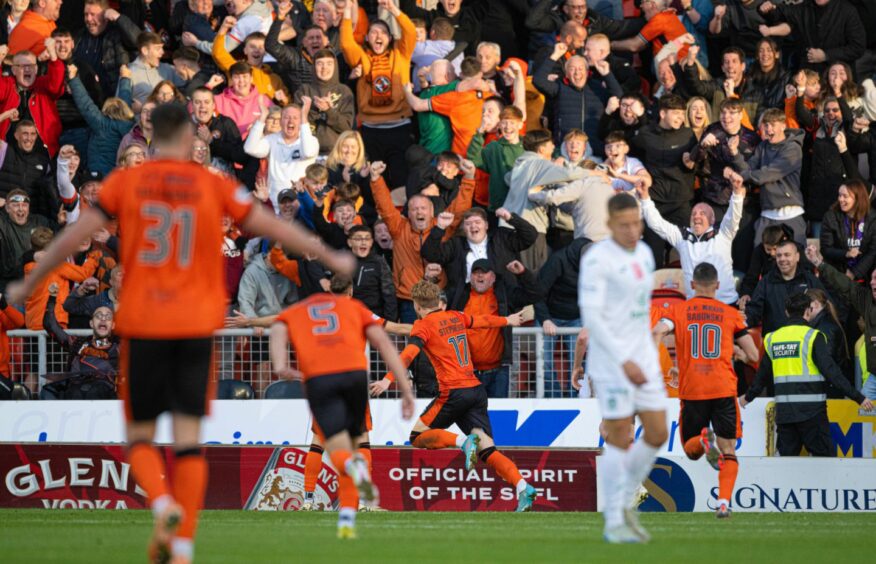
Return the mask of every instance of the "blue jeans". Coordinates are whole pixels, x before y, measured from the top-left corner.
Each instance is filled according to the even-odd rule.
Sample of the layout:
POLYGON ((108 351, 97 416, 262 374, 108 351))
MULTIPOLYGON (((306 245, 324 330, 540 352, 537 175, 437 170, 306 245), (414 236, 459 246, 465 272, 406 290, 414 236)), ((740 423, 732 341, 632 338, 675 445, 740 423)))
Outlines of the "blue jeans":
POLYGON ((509 398, 509 386, 510 370, 509 366, 501 366, 494 369, 486 370, 475 370, 475 375, 481 382, 485 388, 489 398, 509 398))
MULTIPOLYGON (((575 397, 575 393, 569 382, 570 371, 573 367, 576 334, 568 335, 544 336, 544 377, 545 383, 544 398, 550 398, 575 397), (554 351, 563 350, 568 358, 567 370, 562 372, 554 368, 554 351)), ((550 319, 558 328, 574 327, 578 328, 582 327, 580 319, 567 320, 557 319, 550 319)))
POLYGON ((398 306, 400 323, 413 324, 417 319, 417 315, 412 300, 398 299, 398 306))

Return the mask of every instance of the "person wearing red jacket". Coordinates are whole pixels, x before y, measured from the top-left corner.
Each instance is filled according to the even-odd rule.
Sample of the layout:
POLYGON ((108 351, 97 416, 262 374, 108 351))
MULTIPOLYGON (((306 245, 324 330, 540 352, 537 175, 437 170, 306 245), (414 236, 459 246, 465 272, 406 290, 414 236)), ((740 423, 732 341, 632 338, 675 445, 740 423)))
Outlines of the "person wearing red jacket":
MULTIPOLYGON (((7 303, 4 295, 0 293, 0 378, 11 376, 10 362, 11 356, 10 342, 7 332, 24 326, 24 316, 21 312, 11 305, 7 303)), ((1 395, 4 390, 0 390, 1 395)))
MULTIPOLYGON (((27 50, 16 54, 13 59, 12 72, 13 76, 0 76, 0 113, 16 108, 20 110, 22 93, 27 96, 27 112, 22 116, 20 111, 19 119, 31 119, 35 124, 40 138, 52 159, 58 153, 61 124, 56 105, 58 99, 64 94, 65 88, 64 80, 65 70, 64 63, 59 60, 55 48, 55 40, 50 38, 45 40, 45 50, 49 57, 46 75, 38 76, 37 57, 27 50)), ((11 121, 0 122, 0 139, 6 139, 11 121)))

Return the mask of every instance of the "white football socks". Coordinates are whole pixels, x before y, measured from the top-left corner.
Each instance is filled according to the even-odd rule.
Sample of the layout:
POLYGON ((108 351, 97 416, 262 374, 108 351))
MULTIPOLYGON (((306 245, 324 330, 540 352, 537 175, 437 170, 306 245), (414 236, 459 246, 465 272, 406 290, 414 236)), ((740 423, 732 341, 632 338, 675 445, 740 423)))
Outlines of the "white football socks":
POLYGON ((602 459, 602 467, 599 473, 604 492, 603 501, 603 512, 605 520, 605 528, 610 529, 624 524, 623 512, 624 504, 624 495, 627 482, 627 469, 625 463, 626 454, 625 450, 606 443, 603 448, 602 459))
POLYGON ((642 439, 638 439, 626 452, 625 463, 628 479, 626 484, 623 502, 626 506, 630 506, 633 502, 639 487, 648 476, 653 466, 659 451, 659 447, 654 447, 650 445, 642 439))

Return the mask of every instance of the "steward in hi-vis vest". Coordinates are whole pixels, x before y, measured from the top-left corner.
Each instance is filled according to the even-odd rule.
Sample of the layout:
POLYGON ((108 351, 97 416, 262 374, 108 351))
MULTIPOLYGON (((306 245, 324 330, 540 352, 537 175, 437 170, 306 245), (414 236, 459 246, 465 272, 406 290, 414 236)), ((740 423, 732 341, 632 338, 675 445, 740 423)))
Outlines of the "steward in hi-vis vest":
POLYGON ((777 429, 777 448, 781 456, 799 456, 803 445, 812 456, 835 456, 835 451, 831 446, 830 430, 826 407, 825 379, 829 380, 838 389, 866 409, 873 409, 872 403, 850 385, 831 356, 826 338, 823 333, 807 325, 811 298, 803 293, 787 297, 785 308, 789 319, 786 325, 767 335, 764 340, 765 356, 762 360, 754 382, 740 402, 743 406, 759 395, 770 377, 774 379, 777 429))

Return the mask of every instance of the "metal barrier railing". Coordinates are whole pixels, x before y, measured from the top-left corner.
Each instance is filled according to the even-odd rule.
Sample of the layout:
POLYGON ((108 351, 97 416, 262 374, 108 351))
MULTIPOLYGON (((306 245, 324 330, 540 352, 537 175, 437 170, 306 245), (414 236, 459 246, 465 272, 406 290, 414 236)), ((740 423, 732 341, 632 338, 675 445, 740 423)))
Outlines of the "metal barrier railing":
MULTIPOLYGON (((510 371, 509 398, 535 398, 570 397, 574 395, 569 384, 569 376, 572 369, 575 338, 580 329, 575 328, 557 328, 557 336, 546 336, 540 328, 514 328, 510 371)), ((276 380, 271 369, 268 350, 269 330, 259 331, 251 329, 224 329, 215 334, 215 359, 218 378, 242 380, 252 385, 258 399, 269 384, 276 380)), ((43 331, 16 330, 9 332, 11 355, 11 377, 38 392, 46 382, 46 375, 66 372, 67 352, 43 331)), ((369 351, 369 378, 376 381, 386 374, 386 367, 376 351, 369 351)), ((390 335, 400 351, 406 345, 406 338, 390 335)), ((88 336, 91 330, 68 330, 69 335, 88 336)), ((295 365, 294 351, 291 358, 295 365)))

